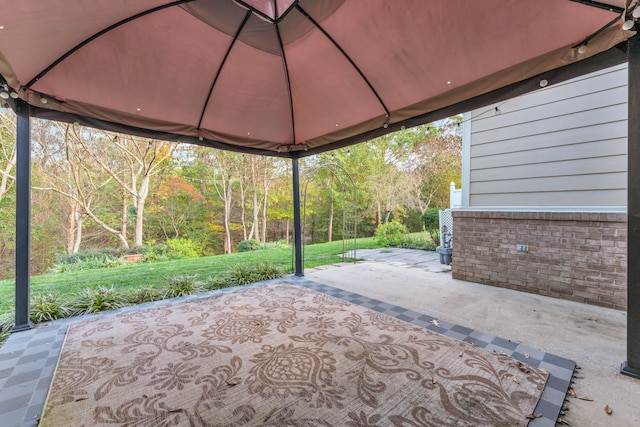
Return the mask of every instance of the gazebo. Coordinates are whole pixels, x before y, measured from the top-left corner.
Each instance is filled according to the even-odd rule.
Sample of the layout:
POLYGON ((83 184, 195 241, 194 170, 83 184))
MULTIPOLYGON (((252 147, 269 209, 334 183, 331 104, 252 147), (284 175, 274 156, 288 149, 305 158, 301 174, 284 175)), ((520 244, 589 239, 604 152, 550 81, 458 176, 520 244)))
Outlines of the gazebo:
POLYGON ((552 84, 629 60, 628 207, 628 348, 623 373, 640 378, 640 200, 635 196, 640 190, 640 126, 635 118, 640 114, 640 43, 635 36, 640 9, 634 0, 560 0, 520 1, 408 0, 396 1, 334 0, 92 0, 57 0, 22 2, 0 0, 0 101, 17 112, 16 331, 29 329, 30 215, 30 117, 45 118, 131 134, 234 151, 290 158, 293 170, 295 274, 303 275, 298 161, 302 157, 354 144, 397 130, 430 122, 534 90, 545 84, 552 84))

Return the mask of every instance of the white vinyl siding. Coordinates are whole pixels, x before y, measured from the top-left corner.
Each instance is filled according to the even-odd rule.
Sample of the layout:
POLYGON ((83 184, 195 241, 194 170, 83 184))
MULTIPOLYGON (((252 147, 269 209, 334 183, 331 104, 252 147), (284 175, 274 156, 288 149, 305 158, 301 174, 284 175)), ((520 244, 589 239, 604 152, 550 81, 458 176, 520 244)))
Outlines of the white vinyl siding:
POLYGON ((499 104, 472 111, 469 116, 468 145, 468 204, 469 208, 566 208, 570 210, 575 207, 626 207, 627 165, 627 64, 614 67, 544 88, 499 104), (495 106, 501 111, 496 115, 495 106))

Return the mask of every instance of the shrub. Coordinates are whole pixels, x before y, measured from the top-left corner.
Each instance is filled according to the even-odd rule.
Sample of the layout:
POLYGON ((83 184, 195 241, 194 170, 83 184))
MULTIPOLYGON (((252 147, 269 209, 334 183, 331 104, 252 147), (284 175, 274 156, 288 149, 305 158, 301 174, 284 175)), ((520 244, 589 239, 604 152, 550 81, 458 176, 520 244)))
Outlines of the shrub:
POLYGON ((173 259, 171 253, 171 249, 168 245, 164 244, 159 244, 148 247, 143 250, 143 262, 152 262, 167 261, 173 259))
POLYGON ((0 317, 0 343, 2 343, 8 336, 15 325, 14 309, 12 311, 1 316, 0 317))
POLYGON ((250 239, 248 240, 244 240, 239 243, 238 248, 238 252, 245 252, 252 251, 260 249, 262 245, 261 244, 260 242, 254 239, 250 239))
POLYGON ((195 275, 176 275, 166 279, 163 285, 165 286, 164 298, 171 298, 189 295, 200 291, 204 289, 202 284, 196 280, 197 276, 195 275))
POLYGON ((261 249, 282 248, 290 248, 291 246, 290 244, 285 241, 287 240, 278 240, 280 241, 270 242, 266 243, 261 246, 261 249))
POLYGON ((176 256, 176 258, 194 258, 198 257, 202 254, 203 250, 203 245, 200 243, 196 243, 189 239, 175 238, 177 239, 168 239, 166 242, 170 249, 170 254, 176 256))
POLYGON ((53 266, 48 270, 52 273, 59 273, 111 267, 124 264, 123 256, 131 251, 124 249, 105 248, 103 249, 89 249, 71 254, 60 254, 56 256, 56 261, 53 266))
POLYGON ((416 249, 435 250, 436 244, 429 235, 423 237, 419 237, 407 235, 403 236, 401 246, 407 248, 416 249))
POLYGON ((211 277, 206 278, 203 284, 204 290, 211 291, 225 288, 235 286, 229 279, 226 275, 219 275, 221 276, 211 277))
POLYGON ((229 270, 227 274, 230 282, 236 285, 245 285, 256 282, 260 281, 260 278, 256 270, 253 265, 247 264, 237 264, 229 270))
POLYGON ((175 238, 177 239, 169 239, 164 243, 146 247, 140 251, 144 256, 143 261, 148 263, 153 262, 167 261, 186 258, 195 258, 201 256, 204 250, 204 244, 187 239, 175 238))
POLYGON ((71 314, 72 308, 63 301, 61 300, 59 292, 48 292, 43 294, 35 295, 32 297, 30 307, 30 320, 35 323, 39 323, 67 317, 71 314))
POLYGON ((387 246, 392 245, 396 246, 401 245, 402 241, 402 237, 407 234, 407 230, 405 226, 401 223, 396 221, 391 221, 376 228, 374 235, 375 239, 378 244, 387 246))
POLYGON ((420 217, 423 222, 426 230, 439 230, 439 208, 430 208, 425 211, 425 213, 420 217))
POLYGON ((429 231, 431 238, 435 245, 439 247, 440 243, 441 234, 439 229, 434 229, 429 231))
POLYGON ((149 285, 136 289, 129 293, 126 297, 127 302, 131 304, 138 304, 155 301, 163 299, 164 295, 161 290, 154 286, 149 285))
POLYGON ((259 281, 269 280, 281 277, 283 277, 285 274, 284 270, 280 267, 272 263, 266 262, 260 262, 255 264, 254 268, 259 281))
POLYGON ((95 248, 91 248, 74 253, 70 254, 57 254, 55 264, 71 264, 80 263, 88 259, 105 258, 109 258, 113 259, 117 258, 121 255, 117 249, 109 248, 99 249, 95 248))
POLYGON ((221 275, 216 277, 210 277, 205 281, 204 286, 208 290, 213 290, 236 286, 240 286, 262 281, 282 277, 286 274, 282 268, 272 263, 266 262, 261 262, 254 264, 238 264, 228 271, 221 275))
POLYGON ((74 315, 94 313, 115 309, 125 306, 127 301, 124 294, 111 287, 100 286, 95 289, 87 288, 80 291, 71 303, 72 311, 74 315))

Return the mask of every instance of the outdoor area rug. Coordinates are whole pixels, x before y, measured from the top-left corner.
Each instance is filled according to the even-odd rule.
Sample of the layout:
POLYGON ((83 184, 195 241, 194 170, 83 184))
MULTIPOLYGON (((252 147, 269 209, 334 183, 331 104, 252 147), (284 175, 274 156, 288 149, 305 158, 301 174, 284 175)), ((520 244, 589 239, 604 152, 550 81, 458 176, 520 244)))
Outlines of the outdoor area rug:
POLYGON ((527 424, 546 382, 547 373, 502 354, 490 352, 330 296, 284 282, 165 306, 118 314, 70 325, 40 423, 41 426, 133 425, 138 426, 237 426, 244 425, 277 426, 514 426, 527 424))

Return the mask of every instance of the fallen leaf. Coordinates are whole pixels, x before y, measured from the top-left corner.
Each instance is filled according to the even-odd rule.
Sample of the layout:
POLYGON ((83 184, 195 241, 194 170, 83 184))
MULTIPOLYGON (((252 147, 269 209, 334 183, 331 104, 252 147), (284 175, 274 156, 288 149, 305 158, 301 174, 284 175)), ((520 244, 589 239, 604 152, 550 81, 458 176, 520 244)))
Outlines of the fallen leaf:
POLYGON ((557 422, 563 424, 570 426, 570 424, 565 420, 561 418, 558 418, 557 422))
POLYGON ((79 397, 75 399, 75 402, 86 400, 88 400, 88 397, 79 397))
POLYGON ((574 389, 572 388, 574 387, 569 387, 568 391, 568 395, 571 397, 576 397, 576 394, 574 389))
POLYGON ((576 396, 576 398, 581 400, 588 401, 593 401, 593 399, 583 396, 576 396))
POLYGON ((534 419, 542 417, 542 414, 540 413, 533 413, 526 416, 527 419, 534 419))
POLYGON ((518 384, 520 384, 520 382, 517 377, 514 376, 513 379, 513 381, 517 383, 518 384))
POLYGON ((590 318, 586 318, 586 320, 592 321, 596 321, 599 319, 595 317, 588 317, 590 318))
POLYGON ((604 410, 607 415, 611 415, 613 411, 609 406, 610 405, 606 405, 604 409, 604 410))
POLYGON ((519 361, 518 360, 517 365, 518 369, 524 373, 530 373, 530 370, 528 366, 519 361))

